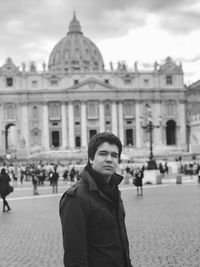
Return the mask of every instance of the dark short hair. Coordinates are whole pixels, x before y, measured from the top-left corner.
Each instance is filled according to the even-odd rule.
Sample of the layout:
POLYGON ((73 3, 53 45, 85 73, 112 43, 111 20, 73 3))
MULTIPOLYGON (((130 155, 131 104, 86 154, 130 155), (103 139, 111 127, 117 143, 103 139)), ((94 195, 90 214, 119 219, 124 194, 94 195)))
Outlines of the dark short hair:
POLYGON ((113 144, 117 146, 119 150, 119 160, 122 150, 122 145, 120 140, 117 136, 112 133, 106 132, 102 132, 93 136, 90 140, 88 144, 88 159, 89 159, 93 160, 96 152, 98 148, 101 144, 106 142, 110 144, 113 144))

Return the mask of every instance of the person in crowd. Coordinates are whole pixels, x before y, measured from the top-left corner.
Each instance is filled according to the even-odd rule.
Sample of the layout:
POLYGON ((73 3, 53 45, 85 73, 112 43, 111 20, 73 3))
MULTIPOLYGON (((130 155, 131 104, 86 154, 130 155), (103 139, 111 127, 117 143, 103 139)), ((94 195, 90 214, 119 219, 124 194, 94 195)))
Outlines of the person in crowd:
POLYGON ((13 178, 13 182, 14 186, 17 186, 17 182, 18 178, 17 180, 17 175, 15 171, 14 170, 10 171, 12 172, 13 178))
POLYGON ((6 196, 13 191, 11 185, 10 187, 9 183, 11 180, 9 176, 6 172, 5 168, 2 168, 0 176, 0 195, 3 201, 3 212, 10 211, 11 209, 6 199, 6 196))
POLYGON ((53 174, 52 172, 51 182, 52 180, 52 191, 53 193, 57 193, 58 191, 58 181, 59 175, 55 167, 53 174))
POLYGON ((169 170, 168 163, 166 159, 165 163, 164 167, 165 165, 165 172, 168 176, 169 170))
POLYGON ((74 183, 76 175, 75 167, 73 166, 69 174, 71 183, 74 183))
POLYGON ((135 172, 135 181, 134 183, 137 188, 137 195, 140 196, 138 195, 142 196, 143 194, 143 182, 142 180, 144 175, 143 174, 143 170, 142 170, 138 167, 135 172))
POLYGON ((122 149, 122 144, 118 137, 111 133, 107 132, 103 132, 92 137, 88 145, 88 162, 84 169, 80 172, 79 178, 73 186, 64 193, 60 201, 60 216, 61 220, 64 250, 64 263, 65 267, 73 266, 102 267, 132 267, 129 254, 129 245, 125 223, 125 211, 118 186, 124 177, 116 173, 122 149))
POLYGON ((39 177, 39 183, 40 185, 44 185, 45 177, 45 169, 43 165, 42 165, 40 169, 39 170, 39 174, 38 179, 39 177))
POLYGON ((159 164, 159 168, 160 174, 164 175, 165 172, 165 168, 163 166, 161 162, 159 164))
POLYGON ((36 170, 34 166, 31 170, 32 181, 33 187, 33 195, 38 195, 39 194, 37 189, 38 185, 38 182, 37 169, 36 170))
POLYGON ((65 169, 63 175, 64 181, 67 181, 68 179, 69 170, 67 169, 65 169))

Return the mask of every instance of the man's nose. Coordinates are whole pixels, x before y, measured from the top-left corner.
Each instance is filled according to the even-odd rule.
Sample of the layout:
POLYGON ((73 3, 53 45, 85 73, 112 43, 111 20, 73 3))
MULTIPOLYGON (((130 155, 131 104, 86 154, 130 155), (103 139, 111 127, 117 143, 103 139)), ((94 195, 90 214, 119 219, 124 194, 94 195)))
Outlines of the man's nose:
POLYGON ((110 154, 108 154, 106 158, 106 161, 112 161, 112 158, 110 154))

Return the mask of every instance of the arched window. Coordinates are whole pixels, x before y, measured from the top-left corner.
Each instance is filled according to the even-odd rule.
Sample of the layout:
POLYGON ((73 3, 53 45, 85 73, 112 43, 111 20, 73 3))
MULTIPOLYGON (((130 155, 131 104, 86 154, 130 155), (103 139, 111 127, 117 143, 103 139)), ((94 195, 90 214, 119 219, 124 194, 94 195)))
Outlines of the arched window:
POLYGON ((34 128, 31 132, 31 142, 32 146, 36 146, 41 144, 41 132, 38 128, 34 128))
POLYGON ((34 106, 33 109, 33 119, 38 119, 38 107, 34 106))
POLYGON ((60 109, 60 103, 50 103, 50 107, 49 111, 50 119, 60 119, 60 112, 61 114, 60 109))
POLYGON ((9 120, 14 120, 16 117, 16 106, 13 104, 8 104, 6 107, 6 119, 9 120))
POLYGON ((111 117, 111 109, 109 104, 106 104, 105 107, 105 117, 111 117))
POLYGON ((98 118, 98 102, 96 101, 92 101, 88 102, 87 108, 88 116, 89 119, 98 118))
POLYGON ((166 144, 169 145, 176 145, 176 122, 172 120, 169 120, 166 124, 166 144))
POLYGON ((76 104, 74 108, 74 114, 75 118, 80 118, 80 105, 76 104))
POLYGON ((127 117, 133 117, 134 115, 134 105, 133 101, 125 101, 124 104, 124 116, 127 117))
POLYGON ((166 106, 166 115, 170 116, 175 115, 176 115, 176 103, 173 101, 169 101, 166 106))

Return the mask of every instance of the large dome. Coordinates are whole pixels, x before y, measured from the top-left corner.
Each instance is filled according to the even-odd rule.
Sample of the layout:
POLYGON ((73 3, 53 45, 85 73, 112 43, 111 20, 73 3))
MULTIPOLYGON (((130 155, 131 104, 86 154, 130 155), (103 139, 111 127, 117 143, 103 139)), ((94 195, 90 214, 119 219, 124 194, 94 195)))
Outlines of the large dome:
POLYGON ((58 42, 51 53, 48 66, 49 70, 58 71, 65 71, 82 70, 89 71, 102 70, 104 69, 104 65, 102 56, 99 50, 95 44, 89 39, 83 35, 80 24, 76 17, 75 12, 73 18, 69 26, 69 30, 67 34, 63 39, 58 42))

